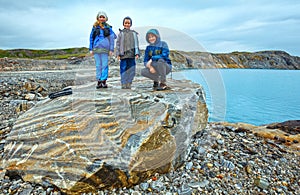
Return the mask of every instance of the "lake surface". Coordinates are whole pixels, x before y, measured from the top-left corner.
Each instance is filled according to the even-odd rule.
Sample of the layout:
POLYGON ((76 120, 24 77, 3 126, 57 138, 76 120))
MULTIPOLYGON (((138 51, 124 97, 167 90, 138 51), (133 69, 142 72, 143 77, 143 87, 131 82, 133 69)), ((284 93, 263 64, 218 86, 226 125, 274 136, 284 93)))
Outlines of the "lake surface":
POLYGON ((213 122, 222 121, 226 121, 234 123, 241 122, 257 125, 267 124, 275 122, 282 122, 288 120, 300 120, 300 70, 275 70, 253 69, 193 69, 191 70, 184 70, 180 72, 173 73, 173 79, 187 79, 200 84, 203 86, 206 94, 206 100, 209 112, 209 121, 213 122))

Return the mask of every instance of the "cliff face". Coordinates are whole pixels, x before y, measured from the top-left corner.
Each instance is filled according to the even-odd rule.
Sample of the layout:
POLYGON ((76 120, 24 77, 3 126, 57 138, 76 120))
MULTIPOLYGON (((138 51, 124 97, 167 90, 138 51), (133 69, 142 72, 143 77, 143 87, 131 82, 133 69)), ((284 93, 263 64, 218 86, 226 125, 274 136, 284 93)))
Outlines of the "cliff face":
MULTIPOLYGON (((296 56, 292 56, 285 52, 281 51, 262 51, 258 52, 251 53, 247 52, 236 52, 225 54, 217 54, 198 52, 180 52, 181 56, 184 56, 186 60, 185 64, 189 67, 196 68, 236 68, 259 69, 289 69, 293 70, 300 69, 300 57, 296 56)), ((173 57, 179 58, 175 56, 179 54, 177 54, 173 57)))

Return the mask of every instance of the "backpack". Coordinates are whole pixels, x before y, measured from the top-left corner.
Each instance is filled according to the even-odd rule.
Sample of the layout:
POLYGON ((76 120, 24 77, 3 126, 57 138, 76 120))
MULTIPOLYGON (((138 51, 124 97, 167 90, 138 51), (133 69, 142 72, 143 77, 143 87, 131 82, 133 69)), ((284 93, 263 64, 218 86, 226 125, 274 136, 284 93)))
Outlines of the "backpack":
MULTIPOLYGON (((96 29, 94 31, 92 36, 93 40, 94 41, 97 35, 98 37, 100 34, 100 28, 96 27, 96 29)), ((110 29, 109 28, 105 28, 103 29, 104 33, 104 37, 108 37, 110 34, 110 29)))
POLYGON ((96 28, 94 31, 92 36, 93 40, 94 41, 97 35, 98 37, 100 34, 100 28, 96 28))

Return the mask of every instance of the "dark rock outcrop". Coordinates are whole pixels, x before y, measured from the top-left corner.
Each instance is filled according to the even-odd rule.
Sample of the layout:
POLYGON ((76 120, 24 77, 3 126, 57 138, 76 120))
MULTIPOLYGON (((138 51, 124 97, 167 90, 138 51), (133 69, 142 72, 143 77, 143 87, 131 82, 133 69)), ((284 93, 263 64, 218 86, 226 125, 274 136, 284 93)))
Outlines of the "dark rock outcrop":
MULTIPOLYGON (((236 68, 259 69, 285 69, 296 70, 300 69, 300 57, 296 56, 292 56, 285 52, 281 51, 262 51, 258 52, 252 52, 254 53, 246 52, 236 52, 224 54, 218 54, 198 52, 181 52, 181 55, 185 55, 188 62, 193 62, 192 68, 236 68)), ((191 67, 191 65, 188 66, 191 67)))
POLYGON ((267 125, 267 127, 265 128, 272 129, 279 129, 289 134, 294 135, 300 134, 300 120, 290 120, 288 121, 283 122, 279 123, 276 123, 267 125))
POLYGON ((291 121, 286 121, 282 122, 269 124, 258 126, 256 126, 244 123, 231 123, 223 122, 222 124, 227 126, 231 126, 235 128, 237 132, 250 132, 254 133, 254 135, 265 138, 270 143, 274 144, 275 146, 280 148, 281 143, 287 146, 288 146, 291 151, 299 155, 300 155, 300 137, 299 124, 299 120, 289 120, 291 121))

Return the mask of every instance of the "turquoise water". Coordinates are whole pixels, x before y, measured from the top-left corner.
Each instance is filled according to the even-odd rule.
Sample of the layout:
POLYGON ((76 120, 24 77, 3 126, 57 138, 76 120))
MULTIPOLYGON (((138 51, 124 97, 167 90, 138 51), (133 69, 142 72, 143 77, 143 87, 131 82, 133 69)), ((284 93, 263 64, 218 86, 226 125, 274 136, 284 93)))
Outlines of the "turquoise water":
POLYGON ((209 121, 214 122, 218 121, 241 122, 257 125, 300 119, 300 70, 274 70, 252 69, 193 69, 191 70, 185 70, 178 73, 173 73, 173 79, 187 79, 200 84, 204 87, 209 113, 209 121))

